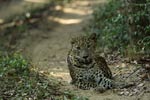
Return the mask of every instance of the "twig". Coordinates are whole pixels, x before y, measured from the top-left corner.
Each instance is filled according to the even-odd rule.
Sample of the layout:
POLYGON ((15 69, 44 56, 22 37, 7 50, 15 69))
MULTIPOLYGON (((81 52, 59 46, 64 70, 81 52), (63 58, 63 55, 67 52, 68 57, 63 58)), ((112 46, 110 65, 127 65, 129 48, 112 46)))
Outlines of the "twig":
POLYGON ((136 72, 142 68, 143 67, 140 67, 136 69, 125 78, 128 78, 136 72))

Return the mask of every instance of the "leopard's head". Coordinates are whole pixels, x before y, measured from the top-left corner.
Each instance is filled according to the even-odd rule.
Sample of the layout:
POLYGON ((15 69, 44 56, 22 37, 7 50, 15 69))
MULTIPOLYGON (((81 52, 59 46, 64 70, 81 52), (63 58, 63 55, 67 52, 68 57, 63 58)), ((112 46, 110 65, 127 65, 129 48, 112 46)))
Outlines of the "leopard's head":
POLYGON ((95 33, 94 33, 89 36, 84 36, 73 38, 71 42, 72 48, 71 46, 70 54, 73 58, 77 64, 90 64, 92 61, 92 57, 95 51, 96 47, 96 43, 97 37, 95 33))

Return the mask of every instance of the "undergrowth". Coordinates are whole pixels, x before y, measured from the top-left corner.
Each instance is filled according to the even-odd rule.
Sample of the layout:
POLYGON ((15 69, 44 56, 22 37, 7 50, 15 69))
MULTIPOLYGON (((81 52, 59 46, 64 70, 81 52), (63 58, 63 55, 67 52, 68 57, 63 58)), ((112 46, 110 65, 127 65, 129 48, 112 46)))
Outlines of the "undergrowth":
MULTIPOLYGON (((126 2, 122 0, 108 0, 108 4, 107 2, 104 6, 101 5, 96 8, 93 14, 92 24, 91 22, 89 27, 90 31, 95 32, 99 35, 98 44, 100 48, 101 46, 102 51, 108 51, 112 52, 114 51, 118 51, 125 55, 129 53, 129 52, 136 53, 147 54, 145 55, 150 54, 150 29, 150 18, 149 20, 150 14, 149 15, 150 10, 149 1, 144 0, 144 1, 137 2, 133 3, 129 2, 126 2)), ((137 1, 139 0, 134 0, 137 1)))
POLYGON ((48 77, 42 74, 37 71, 35 71, 31 64, 21 55, 18 53, 6 54, 8 53, 1 53, 0 56, 0 100, 89 100, 86 98, 77 96, 74 92, 67 90, 62 90, 61 87, 63 84, 55 79, 51 77, 48 77))

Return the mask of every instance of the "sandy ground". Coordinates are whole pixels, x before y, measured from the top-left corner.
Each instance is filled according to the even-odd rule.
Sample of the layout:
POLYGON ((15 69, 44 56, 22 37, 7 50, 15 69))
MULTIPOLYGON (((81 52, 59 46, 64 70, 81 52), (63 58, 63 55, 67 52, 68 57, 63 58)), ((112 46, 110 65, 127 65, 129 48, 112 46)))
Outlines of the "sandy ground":
MULTIPOLYGON (((18 48, 23 50, 25 55, 26 55, 31 59, 33 64, 42 72, 44 72, 48 73, 53 76, 62 81, 64 81, 65 87, 63 88, 73 90, 79 94, 84 96, 89 97, 90 100, 141 100, 137 98, 139 97, 133 96, 129 97, 125 96, 118 96, 115 92, 114 94, 111 90, 104 92, 106 93, 97 93, 91 90, 86 91, 84 90, 77 89, 73 86, 68 83, 71 81, 67 65, 66 60, 67 53, 70 47, 70 41, 72 37, 85 33, 82 29, 89 23, 89 19, 91 18, 92 11, 93 11, 92 7, 99 3, 103 3, 106 1, 104 0, 77 0, 69 4, 67 4, 62 8, 59 6, 56 7, 57 10, 62 10, 63 14, 56 16, 48 16, 45 24, 45 21, 41 23, 41 27, 29 30, 25 33, 24 38, 19 41, 19 43, 18 48), (54 27, 51 26, 51 20, 52 20, 58 24, 54 27)), ((7 13, 6 13, 3 11, 0 15, 1 18, 6 18, 4 17, 9 15, 8 11, 7 13)), ((145 94, 147 95, 142 96, 142 100, 149 100, 150 97, 149 94, 145 94)), ((21 9, 18 11, 22 13, 21 9)), ((21 8, 24 6, 20 6, 21 8)))

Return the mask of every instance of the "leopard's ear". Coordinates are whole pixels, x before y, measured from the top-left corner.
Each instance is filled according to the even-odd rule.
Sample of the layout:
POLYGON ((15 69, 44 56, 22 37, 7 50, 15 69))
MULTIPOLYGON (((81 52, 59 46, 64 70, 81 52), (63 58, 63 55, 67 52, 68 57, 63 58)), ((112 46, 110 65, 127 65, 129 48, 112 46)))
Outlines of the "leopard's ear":
POLYGON ((96 33, 92 33, 89 37, 89 39, 96 41, 97 41, 97 34, 96 33))

